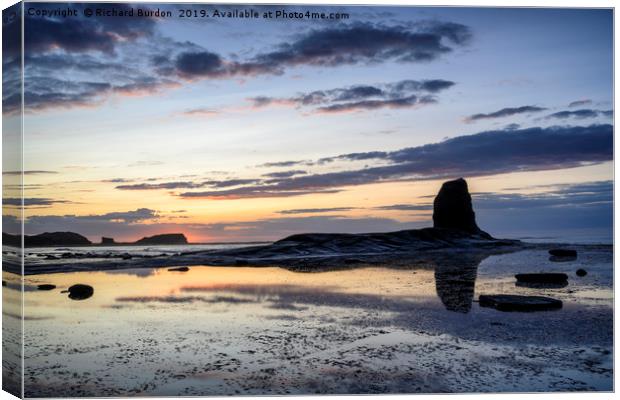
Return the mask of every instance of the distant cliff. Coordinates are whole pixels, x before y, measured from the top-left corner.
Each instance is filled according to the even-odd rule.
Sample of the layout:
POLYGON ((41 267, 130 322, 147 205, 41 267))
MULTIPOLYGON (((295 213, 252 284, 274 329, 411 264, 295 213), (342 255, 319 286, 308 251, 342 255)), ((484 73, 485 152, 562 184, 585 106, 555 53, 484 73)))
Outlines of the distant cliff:
MULTIPOLYGON (((79 234, 71 232, 46 232, 38 235, 25 235, 24 237, 25 247, 36 247, 59 246, 79 246, 93 244, 87 238, 79 234)), ((21 239, 20 235, 15 235, 4 233, 2 234, 3 244, 15 247, 21 247, 21 239)))
POLYGON ((186 237, 181 233, 172 233, 170 234, 162 234, 149 237, 145 237, 135 242, 134 244, 139 245, 177 245, 188 244, 186 237))

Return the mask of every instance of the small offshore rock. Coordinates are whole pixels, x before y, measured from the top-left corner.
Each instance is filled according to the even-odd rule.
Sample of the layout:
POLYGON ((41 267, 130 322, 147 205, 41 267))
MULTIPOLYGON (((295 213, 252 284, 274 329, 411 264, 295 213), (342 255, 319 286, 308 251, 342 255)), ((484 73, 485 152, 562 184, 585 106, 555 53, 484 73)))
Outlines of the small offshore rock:
POLYGON ((576 275, 580 277, 583 277, 587 275, 587 271, 583 269, 579 269, 576 271, 576 275))
POLYGON ((68 297, 73 300, 82 300, 90 298, 94 294, 94 290, 92 286, 87 285, 83 284, 75 284, 68 288, 69 295, 68 297))
POLYGON ((516 274, 515 277, 517 280, 517 282, 526 283, 531 283, 554 284, 561 284, 567 282, 568 278, 567 274, 563 273, 526 273, 524 274, 516 274))
POLYGON ((52 290, 56 288, 56 286, 52 284, 40 284, 37 286, 38 290, 49 291, 47 290, 52 290))
POLYGON ((499 311, 511 312, 515 311, 520 312, 524 312, 543 311, 561 309, 563 304, 562 301, 548 297, 536 296, 506 295, 479 295, 479 303, 481 307, 489 307, 494 308, 499 311))
POLYGON ((548 251, 550 255, 558 257, 569 257, 573 258, 577 257, 577 251, 572 249, 552 249, 548 251))
POLYGON ((189 271, 189 268, 185 266, 184 267, 180 267, 172 268, 168 269, 168 271, 182 272, 186 272, 189 271))

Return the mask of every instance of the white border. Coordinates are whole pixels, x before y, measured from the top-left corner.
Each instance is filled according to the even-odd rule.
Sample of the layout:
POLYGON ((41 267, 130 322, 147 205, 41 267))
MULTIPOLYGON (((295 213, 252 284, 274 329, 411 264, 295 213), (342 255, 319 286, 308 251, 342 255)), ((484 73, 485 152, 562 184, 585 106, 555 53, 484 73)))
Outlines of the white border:
MULTIPOLYGON (((306 1, 300 0, 278 1, 253 0, 249 1, 239 0, 211 1, 187 1, 179 0, 157 1, 134 0, 129 3, 194 3, 217 4, 288 4, 363 5, 435 6, 490 7, 547 7, 570 8, 614 8, 614 1, 608 0, 591 0, 587 1, 571 0, 505 0, 501 2, 486 0, 457 1, 451 0, 424 0, 420 1, 404 0, 339 0, 335 1, 323 0, 316 0, 306 1)), ((572 393, 546 394, 461 394, 409 395, 321 396, 320 399, 331 400, 345 398, 405 400, 431 400, 455 397, 465 400, 480 399, 494 400, 499 399, 553 399, 572 400, 595 399, 608 399, 615 398, 614 394, 608 393, 572 393)), ((615 28, 615 8, 614 11, 614 78, 617 71, 616 57, 619 36, 615 28)), ((615 210, 616 199, 615 192, 615 178, 614 180, 614 239, 618 233, 617 214, 615 210)), ((616 317, 616 305, 614 301, 614 338, 619 331, 618 321, 616 317)), ((614 341, 614 370, 615 372, 619 353, 614 341)), ((16 398, 6 392, 0 391, 0 400, 16 398)), ((283 397, 269 396, 261 396, 260 399, 273 400, 281 400, 283 397)), ((614 388, 618 388, 620 374, 614 373, 614 388)), ((614 272, 614 299, 616 299, 616 289, 618 285, 617 276, 614 272)), ((58 2, 53 0, 31 0, 28 2, 58 2)), ((614 176, 619 172, 620 166, 614 163, 614 176)), ((319 398, 315 396, 294 396, 301 399, 319 398)), ((103 1, 91 0, 77 0, 83 2, 101 3, 103 1)), ((614 107, 618 92, 614 83, 614 107)), ((614 147, 614 155, 617 154, 618 144, 615 140, 614 147)), ((157 399, 176 399, 179 397, 159 397, 157 399)), ((3 9, 16 2, 12 1, 3 5, 3 9)), ((228 399, 228 397, 208 397, 212 399, 228 399)), ((617 261, 617 256, 614 250, 614 267, 617 261)), ((113 1, 126 4, 129 1, 113 1)), ((137 399, 137 397, 132 397, 127 399, 137 399)), ((68 1, 58 1, 64 3, 68 1)), ((0 74, 2 73, 0 64, 0 74)))

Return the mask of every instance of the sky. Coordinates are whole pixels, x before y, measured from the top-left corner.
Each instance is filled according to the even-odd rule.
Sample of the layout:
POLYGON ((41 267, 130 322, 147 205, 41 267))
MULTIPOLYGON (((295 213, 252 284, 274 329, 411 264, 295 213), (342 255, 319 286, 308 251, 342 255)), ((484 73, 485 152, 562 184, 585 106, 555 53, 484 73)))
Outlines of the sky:
MULTIPOLYGON (((498 237, 540 237, 611 241, 613 202, 613 22, 611 9, 372 7, 284 7, 286 11, 346 13, 349 18, 320 20, 214 18, 212 12, 251 9, 260 13, 281 10, 281 6, 66 4, 26 3, 24 25, 24 213, 26 234, 56 231, 76 231, 98 242, 103 235, 123 242, 158 233, 182 232, 193 242, 251 241, 274 240, 299 232, 358 232, 387 231, 432 226, 432 199, 445 180, 463 177, 468 181, 480 227, 498 237), (146 9, 173 12, 169 18, 83 16, 87 7, 107 12, 146 9), (41 16, 68 7, 77 11, 78 17, 41 16), (189 9, 208 18, 179 18, 180 8, 189 9)), ((3 25, 3 123, 6 131, 19 124, 19 52, 17 23, 3 25)), ((14 156, 3 156, 4 232, 16 231, 19 218, 19 194, 14 156)))

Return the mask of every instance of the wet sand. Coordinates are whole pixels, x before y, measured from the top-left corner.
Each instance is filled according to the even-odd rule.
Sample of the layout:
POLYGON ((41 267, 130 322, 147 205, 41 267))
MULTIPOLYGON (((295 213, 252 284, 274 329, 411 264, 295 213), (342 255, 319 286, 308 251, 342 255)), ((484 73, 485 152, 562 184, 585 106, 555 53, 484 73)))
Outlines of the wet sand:
MULTIPOLYGON (((612 287, 612 247, 582 248, 577 261, 551 263, 545 250, 533 250, 426 265, 364 266, 346 270, 310 273, 296 272, 274 267, 191 267, 188 272, 175 272, 162 268, 26 276, 25 375, 26 397, 111 396, 354 393, 520 392, 592 390, 612 391, 613 292, 612 287), (478 306, 478 294, 501 294, 549 295, 565 302, 562 310, 528 313, 508 313, 478 306), (569 274, 569 286, 556 289, 535 289, 515 286, 514 273, 554 271, 569 274), (75 283, 89 284, 95 288, 92 298, 76 302, 60 292, 75 283), (56 284, 53 291, 35 291, 36 284, 56 284), (574 271, 579 267, 588 270, 587 277, 577 278, 574 271)), ((3 277, 10 282, 3 295, 8 296, 17 277, 4 271, 3 277)))

